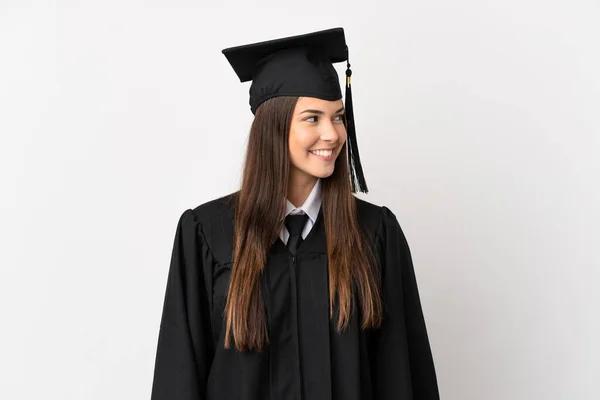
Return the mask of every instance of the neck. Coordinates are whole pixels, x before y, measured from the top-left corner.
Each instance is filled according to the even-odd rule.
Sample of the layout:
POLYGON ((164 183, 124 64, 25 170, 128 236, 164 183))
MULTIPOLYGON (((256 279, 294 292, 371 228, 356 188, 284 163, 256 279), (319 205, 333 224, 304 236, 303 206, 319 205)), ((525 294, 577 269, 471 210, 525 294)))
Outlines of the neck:
POLYGON ((288 200, 296 207, 302 206, 310 194, 313 188, 316 183, 318 178, 314 176, 308 175, 303 174, 303 176, 291 176, 289 181, 287 195, 288 200))

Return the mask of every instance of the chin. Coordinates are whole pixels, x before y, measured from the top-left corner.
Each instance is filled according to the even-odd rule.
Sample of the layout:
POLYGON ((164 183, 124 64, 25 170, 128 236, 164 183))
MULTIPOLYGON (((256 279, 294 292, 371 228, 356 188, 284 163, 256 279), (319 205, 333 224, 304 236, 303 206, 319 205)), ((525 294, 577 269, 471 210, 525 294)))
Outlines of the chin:
POLYGON ((317 173, 313 173, 312 175, 318 178, 326 178, 330 177, 333 173, 333 170, 329 171, 324 171, 317 173))
POLYGON ((306 175, 311 176, 317 178, 326 178, 330 177, 333 173, 335 168, 332 164, 330 168, 318 168, 320 167, 314 168, 309 168, 314 166, 312 166, 305 168, 298 168, 300 171, 306 175))

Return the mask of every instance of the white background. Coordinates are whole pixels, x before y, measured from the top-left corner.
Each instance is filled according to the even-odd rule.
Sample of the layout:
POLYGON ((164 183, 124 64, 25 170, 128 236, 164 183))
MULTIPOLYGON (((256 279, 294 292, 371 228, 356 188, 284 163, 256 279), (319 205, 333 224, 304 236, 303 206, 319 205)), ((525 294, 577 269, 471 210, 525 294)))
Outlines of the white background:
MULTIPOLYGON (((398 217, 411 246, 443 400, 600 399, 599 231, 600 221, 600 5, 598 1, 486 0, 389 2, 361 1, 204 2, 188 0, 0 1, 0 319, 0 399, 149 399, 167 271, 178 217, 186 209, 237 190, 249 126, 248 83, 241 84, 220 50, 227 47, 340 26, 344 27, 350 50, 358 141, 370 193, 359 197, 390 208, 398 217)), ((341 79, 346 65, 336 64, 341 79)))

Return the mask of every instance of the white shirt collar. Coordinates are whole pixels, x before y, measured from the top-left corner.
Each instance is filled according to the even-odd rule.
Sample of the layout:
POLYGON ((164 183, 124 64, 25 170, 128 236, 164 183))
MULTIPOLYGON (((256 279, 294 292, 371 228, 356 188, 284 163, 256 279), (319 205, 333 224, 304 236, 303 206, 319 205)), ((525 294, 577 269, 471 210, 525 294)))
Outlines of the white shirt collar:
POLYGON ((286 216, 291 213, 294 214, 299 214, 301 210, 308 215, 310 219, 313 224, 315 223, 318 216, 321 205, 322 200, 321 179, 317 177, 317 181, 313 187, 308 197, 302 206, 297 208, 287 199, 286 206, 286 216))

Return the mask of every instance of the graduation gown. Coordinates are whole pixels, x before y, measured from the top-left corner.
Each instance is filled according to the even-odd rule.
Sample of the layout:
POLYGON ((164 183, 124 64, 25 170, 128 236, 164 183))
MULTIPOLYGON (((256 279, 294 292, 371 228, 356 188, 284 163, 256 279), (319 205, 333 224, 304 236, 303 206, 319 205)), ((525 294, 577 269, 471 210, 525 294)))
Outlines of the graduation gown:
POLYGON ((354 296, 354 310, 347 330, 337 333, 337 308, 331 321, 329 317, 328 266, 322 210, 294 259, 279 237, 270 248, 262 280, 270 342, 262 352, 239 353, 235 348, 223 348, 225 328, 223 314, 232 264, 234 201, 238 191, 183 212, 177 224, 159 332, 151 400, 439 400, 437 380, 408 244, 395 215, 386 206, 378 206, 357 198, 360 222, 369 236, 381 273, 380 285, 383 301, 383 325, 377 329, 361 330, 359 298, 354 296))

